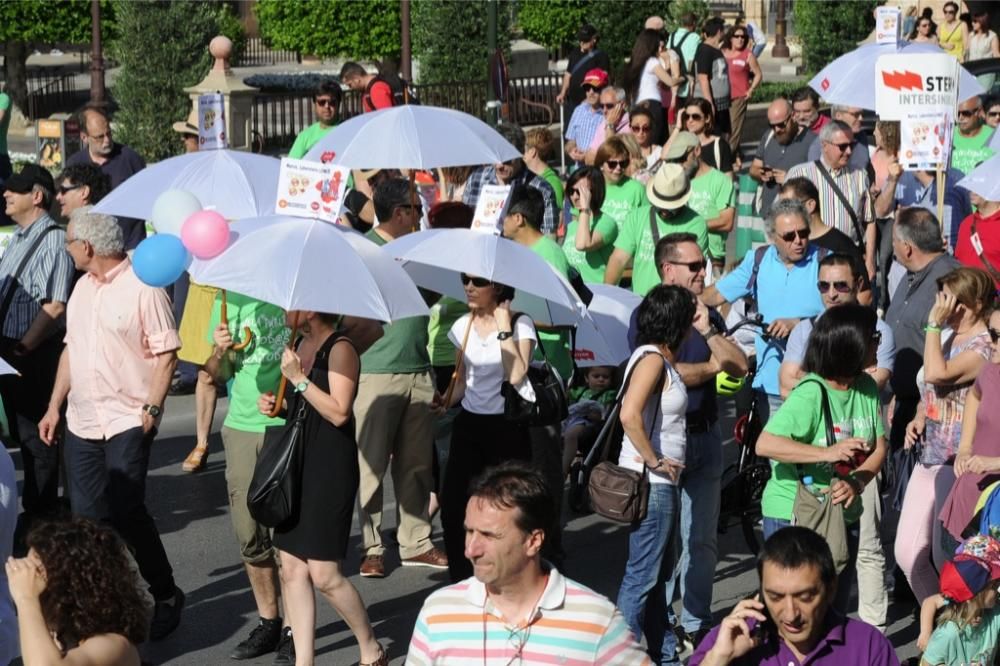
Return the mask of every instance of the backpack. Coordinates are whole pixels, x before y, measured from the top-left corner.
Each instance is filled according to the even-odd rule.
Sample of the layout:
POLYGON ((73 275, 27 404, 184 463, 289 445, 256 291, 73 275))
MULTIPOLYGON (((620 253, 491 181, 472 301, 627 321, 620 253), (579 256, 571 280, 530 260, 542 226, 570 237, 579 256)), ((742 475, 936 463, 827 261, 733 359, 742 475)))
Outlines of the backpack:
POLYGON ((374 86, 376 82, 384 82, 389 86, 392 93, 393 106, 400 106, 406 104, 419 105, 420 101, 411 83, 407 81, 397 74, 387 73, 377 75, 369 84, 365 92, 366 99, 370 96, 370 89, 374 86))
POLYGON ((687 31, 677 44, 674 43, 677 32, 672 33, 668 41, 667 49, 674 52, 677 55, 679 63, 679 72, 681 77, 685 79, 689 78, 690 71, 681 49, 684 43, 693 34, 693 31, 687 31))

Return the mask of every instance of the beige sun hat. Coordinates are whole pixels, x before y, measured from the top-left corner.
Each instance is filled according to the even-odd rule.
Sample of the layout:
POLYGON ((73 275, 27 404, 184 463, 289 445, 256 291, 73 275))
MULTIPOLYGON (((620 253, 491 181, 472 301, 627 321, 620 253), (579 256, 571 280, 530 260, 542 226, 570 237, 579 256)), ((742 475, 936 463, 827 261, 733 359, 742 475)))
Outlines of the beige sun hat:
POLYGON ((682 166, 675 163, 663 163, 648 183, 646 187, 647 196, 651 204, 657 208, 667 210, 674 210, 685 206, 690 196, 690 183, 682 166))
POLYGON ((196 109, 192 109, 186 121, 181 121, 175 122, 172 126, 173 130, 181 134, 199 136, 198 119, 198 113, 196 109))

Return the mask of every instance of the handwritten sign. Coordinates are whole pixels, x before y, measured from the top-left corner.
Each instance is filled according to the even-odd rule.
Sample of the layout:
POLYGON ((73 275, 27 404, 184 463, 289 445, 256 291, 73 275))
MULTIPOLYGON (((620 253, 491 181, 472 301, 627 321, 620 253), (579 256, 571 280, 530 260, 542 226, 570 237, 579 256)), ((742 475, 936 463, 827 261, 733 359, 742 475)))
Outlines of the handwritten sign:
POLYGON ((209 93, 198 96, 198 108, 199 150, 225 149, 227 145, 224 96, 220 93, 209 93))
POLYGON ((512 186, 494 185, 484 185, 482 189, 475 208, 471 230, 483 233, 491 233, 495 235, 502 235, 503 216, 512 186))
POLYGON ((349 169, 331 164, 325 164, 302 160, 283 158, 280 167, 275 210, 279 213, 301 217, 321 219, 330 222, 337 223, 342 206, 349 174, 349 169))

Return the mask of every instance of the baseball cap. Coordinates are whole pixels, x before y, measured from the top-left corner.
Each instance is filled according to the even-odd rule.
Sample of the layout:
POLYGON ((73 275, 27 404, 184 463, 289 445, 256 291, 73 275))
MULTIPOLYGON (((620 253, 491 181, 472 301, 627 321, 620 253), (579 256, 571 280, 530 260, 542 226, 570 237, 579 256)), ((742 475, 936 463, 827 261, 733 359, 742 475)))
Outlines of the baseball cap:
POLYGON ((582 85, 591 85, 597 87, 602 88, 608 85, 609 78, 607 72, 604 70, 599 68, 595 68, 587 71, 582 82, 582 85))
POLYGON ((991 577, 988 565, 984 562, 968 556, 961 556, 943 564, 940 576, 940 591, 943 596, 955 603, 963 603, 973 598, 989 585, 991 577))
POLYGON ((700 145, 700 142, 696 135, 687 131, 680 131, 674 138, 664 159, 668 161, 679 159, 685 155, 690 150, 700 145))
POLYGON ((584 42, 588 42, 597 36, 597 30, 592 24, 582 24, 577 33, 577 41, 584 42))
POLYGON ((2 186, 4 190, 22 194, 30 192, 35 185, 39 185, 47 189, 50 194, 55 192, 54 180, 50 172, 45 168, 35 164, 26 164, 19 173, 14 174, 7 179, 2 186))

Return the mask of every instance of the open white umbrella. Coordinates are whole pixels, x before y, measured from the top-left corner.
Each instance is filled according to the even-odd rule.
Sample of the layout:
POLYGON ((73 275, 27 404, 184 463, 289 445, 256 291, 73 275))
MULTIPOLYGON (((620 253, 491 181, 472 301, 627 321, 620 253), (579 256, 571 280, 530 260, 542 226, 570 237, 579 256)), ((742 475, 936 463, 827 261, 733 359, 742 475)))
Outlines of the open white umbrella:
POLYGON ((18 370, 11 365, 4 359, 0 357, 0 375, 9 375, 7 374, 19 375, 18 370))
MULTIPOLYGON (((831 104, 875 110, 876 90, 876 66, 879 56, 893 54, 945 53, 937 45, 923 43, 897 44, 866 44, 839 57, 825 67, 809 81, 809 85, 825 100, 831 104)), ((974 76, 964 68, 959 69, 958 102, 984 93, 983 89, 974 76)))
POLYGON ((337 126, 324 136, 304 157, 308 160, 327 162, 352 168, 375 169, 421 169, 501 163, 521 156, 520 152, 491 127, 474 116, 455 110, 429 106, 402 105, 357 116, 337 126))
POLYGON ((957 186, 979 195, 987 201, 1000 201, 1000 155, 995 155, 977 166, 963 178, 957 182, 957 186))
POLYGON ((148 166, 131 177, 101 200, 94 208, 95 212, 146 220, 151 219, 153 204, 163 191, 175 189, 184 190, 196 196, 205 208, 214 209, 229 220, 257 217, 274 213, 280 161, 275 158, 232 150, 210 150, 176 156, 148 166))
POLYGON ((412 233, 390 242, 383 249, 401 261, 403 268, 418 286, 465 301, 466 295, 460 277, 460 273, 485 278, 515 288, 516 294, 511 309, 529 314, 536 323, 561 326, 576 326, 584 312, 584 306, 566 279, 537 254, 515 242, 498 236, 464 229, 441 229, 412 233))
POLYGON ((587 308, 587 316, 583 318, 576 332, 575 360, 578 367, 587 367, 605 365, 616 366, 631 356, 628 334, 632 314, 643 299, 630 290, 610 285, 591 283, 586 286, 591 290, 593 297, 587 308))

